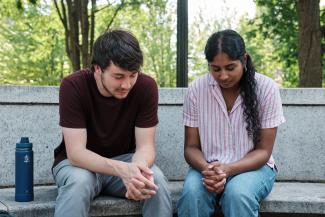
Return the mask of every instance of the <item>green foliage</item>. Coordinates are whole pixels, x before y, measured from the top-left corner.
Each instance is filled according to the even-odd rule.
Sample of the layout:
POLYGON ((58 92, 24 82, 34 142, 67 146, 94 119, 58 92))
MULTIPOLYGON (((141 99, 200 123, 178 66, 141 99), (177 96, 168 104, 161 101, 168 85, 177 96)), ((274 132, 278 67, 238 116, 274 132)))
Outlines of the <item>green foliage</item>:
POLYGON ((283 86, 290 87, 294 87, 298 85, 299 78, 298 57, 298 24, 297 5, 297 1, 293 1, 285 0, 287 1, 265 0, 256 0, 257 8, 257 13, 256 18, 248 22, 248 25, 253 26, 246 34, 247 40, 253 40, 259 37, 272 45, 274 49, 270 51, 266 50, 262 53, 271 57, 272 61, 276 62, 278 67, 273 69, 274 70, 282 72, 283 86), (271 54, 267 53, 271 52, 271 54))
MULTIPOLYGON (((294 87, 298 86, 299 78, 298 55, 298 24, 297 1, 285 0, 286 1, 268 0, 255 0, 257 7, 257 17, 252 21, 249 24, 256 27, 246 35, 251 39, 261 32, 265 40, 271 40, 273 47, 275 48, 274 53, 275 61, 281 63, 283 75, 283 86, 288 87, 294 87)), ((325 62, 325 7, 323 6, 320 12, 320 21, 323 37, 322 41, 323 53, 323 66, 325 62)), ((325 78, 325 67, 323 67, 323 78, 325 78)))
MULTIPOLYGON (((70 63, 65 52, 65 41, 64 30, 53 6, 49 1, 25 0, 1 0, 0 5, 0 70, 0 83, 13 84, 58 85, 63 77, 71 71, 70 63)), ((296 7, 297 1, 256 0, 257 8, 257 17, 251 20, 243 17, 237 29, 245 39, 247 49, 253 60, 258 71, 273 78, 286 87, 295 87, 298 83, 298 27, 296 7)), ((152 75, 157 81, 160 87, 176 87, 176 1, 164 0, 148 0, 136 1, 126 0, 127 6, 119 11, 111 27, 127 29, 134 33, 139 40, 145 57, 143 72, 152 75)), ((219 18, 206 16, 203 11, 197 14, 194 21, 189 27, 189 81, 207 72, 207 66, 204 54, 204 47, 207 39, 213 32, 227 28, 234 28, 232 19, 236 14, 228 8, 223 8, 224 17, 219 18)), ((98 2, 96 17, 95 38, 106 30, 119 4, 115 2, 107 7, 107 2, 98 2)), ((321 10, 321 22, 323 37, 322 41, 323 51, 325 50, 325 6, 321 10)), ((323 52, 323 62, 325 63, 325 53, 323 52)), ((325 67, 323 67, 323 73, 325 78, 325 67)))
MULTIPOLYGON (((24 5, 22 0, 16 0, 16 5, 17 9, 22 10, 24 9, 24 5)), ((28 0, 28 2, 34 5, 37 3, 37 0, 28 0)))
POLYGON ((189 74, 188 72, 189 84, 193 80, 199 76, 208 72, 207 64, 204 53, 204 49, 207 41, 210 36, 215 32, 220 30, 229 28, 233 28, 232 17, 234 17, 236 12, 230 10, 226 7, 227 8, 222 8, 222 13, 225 15, 220 18, 214 17, 210 17, 206 16, 205 12, 200 9, 198 13, 194 18, 193 23, 189 27, 189 45, 188 43, 189 58, 188 62, 189 74))
MULTIPOLYGON (((10 0, 4 0, 3 6, 0 10, 4 10, 0 17, 1 21, 0 28, 0 55, 5 57, 0 60, 0 83, 15 84, 58 85, 63 77, 70 72, 71 67, 65 52, 64 30, 53 7, 45 2, 40 2, 35 5, 23 0, 23 10, 17 9, 16 4, 10 0)), ((144 1, 125 1, 128 6, 120 10, 111 27, 128 29, 134 33, 139 40, 145 55, 145 62, 143 67, 143 71, 155 77, 160 87, 171 86, 175 86, 176 82, 176 42, 172 36, 175 32, 176 7, 172 5, 167 6, 168 0, 146 0, 144 1)), ((114 14, 115 9, 120 5, 112 4, 108 8, 105 2, 96 9, 100 10, 96 15, 95 38, 106 30, 114 14)))
POLYGON ((45 85, 58 85, 69 65, 64 50, 64 41, 62 29, 56 15, 51 13, 50 5, 35 6, 29 3, 23 10, 18 10, 15 5, 11 5, 7 2, 7 6, 11 6, 7 12, 6 16, 1 16, 0 33, 0 56, 2 56, 0 63, 0 82, 6 84, 22 84, 45 85))
MULTIPOLYGON (((130 30, 139 39, 141 47, 144 53, 144 61, 143 72, 154 77, 160 87, 176 87, 176 41, 172 39, 175 32, 175 20, 176 8, 174 4, 168 5, 168 0, 157 0, 145 2, 139 7, 136 5, 131 9, 130 7, 125 10, 121 11, 115 19, 112 28, 122 28, 130 30)), ((107 20, 111 19, 113 8, 112 10, 100 12, 97 17, 97 33, 105 31, 107 27, 107 20)))

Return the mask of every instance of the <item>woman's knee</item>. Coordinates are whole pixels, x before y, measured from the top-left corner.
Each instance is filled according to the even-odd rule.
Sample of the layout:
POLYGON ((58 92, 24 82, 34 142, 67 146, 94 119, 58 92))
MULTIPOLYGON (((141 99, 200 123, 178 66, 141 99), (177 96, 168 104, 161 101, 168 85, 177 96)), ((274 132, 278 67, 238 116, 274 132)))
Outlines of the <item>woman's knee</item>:
POLYGON ((185 179, 182 195, 189 198, 190 199, 196 199, 200 200, 200 198, 206 198, 209 196, 210 192, 209 193, 203 184, 202 177, 203 176, 199 172, 193 169, 190 169, 185 179))
POLYGON ((259 201, 265 198, 271 190, 274 182, 275 175, 274 171, 267 166, 265 166, 257 170, 244 173, 238 175, 231 178, 227 181, 223 195, 224 200, 229 201, 236 203, 243 203, 250 204, 255 207, 259 207, 259 201))
POLYGON ((223 209, 227 207, 231 208, 232 209, 235 207, 246 207, 252 209, 258 209, 259 205, 259 203, 258 199, 255 194, 256 193, 256 189, 252 189, 252 187, 245 187, 245 184, 241 183, 241 184, 234 182, 226 185, 223 193, 221 199, 221 204, 223 209))

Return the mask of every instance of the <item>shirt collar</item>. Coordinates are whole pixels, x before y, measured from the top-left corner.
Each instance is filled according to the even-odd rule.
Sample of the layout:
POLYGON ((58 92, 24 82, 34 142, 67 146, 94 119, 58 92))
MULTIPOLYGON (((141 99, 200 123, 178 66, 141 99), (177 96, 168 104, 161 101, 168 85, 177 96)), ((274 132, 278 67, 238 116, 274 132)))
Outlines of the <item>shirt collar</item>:
POLYGON ((208 74, 208 82, 209 86, 213 86, 217 85, 218 87, 218 82, 214 79, 210 72, 208 74))

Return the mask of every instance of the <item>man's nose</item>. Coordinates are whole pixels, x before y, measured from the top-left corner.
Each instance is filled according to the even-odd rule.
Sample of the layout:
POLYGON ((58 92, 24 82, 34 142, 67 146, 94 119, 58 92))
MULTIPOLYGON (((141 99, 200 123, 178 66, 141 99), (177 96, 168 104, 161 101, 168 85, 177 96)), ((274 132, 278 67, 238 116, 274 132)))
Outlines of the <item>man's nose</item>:
POLYGON ((131 80, 127 78, 123 81, 123 82, 121 86, 123 89, 130 89, 131 87, 131 80))

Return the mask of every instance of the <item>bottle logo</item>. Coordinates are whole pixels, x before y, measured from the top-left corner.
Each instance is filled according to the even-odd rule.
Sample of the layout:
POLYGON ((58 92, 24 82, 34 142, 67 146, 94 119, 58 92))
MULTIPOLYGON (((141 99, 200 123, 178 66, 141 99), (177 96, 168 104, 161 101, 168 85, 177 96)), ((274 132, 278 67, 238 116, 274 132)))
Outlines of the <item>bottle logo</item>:
POLYGON ((30 159, 28 155, 25 155, 24 158, 24 163, 30 163, 30 159))

